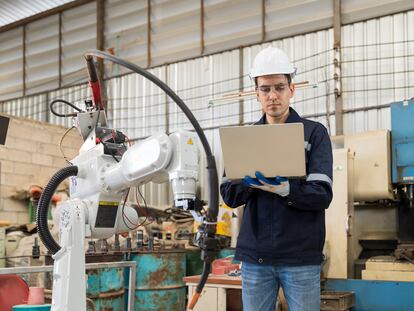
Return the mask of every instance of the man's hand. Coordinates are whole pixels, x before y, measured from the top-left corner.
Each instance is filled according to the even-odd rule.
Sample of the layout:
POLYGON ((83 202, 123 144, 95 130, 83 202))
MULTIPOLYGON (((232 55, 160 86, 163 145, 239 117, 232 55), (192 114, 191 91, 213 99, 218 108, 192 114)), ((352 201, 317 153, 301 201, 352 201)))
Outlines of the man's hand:
POLYGON ((243 180, 244 184, 250 187, 277 194, 284 197, 288 195, 290 191, 290 187, 289 182, 287 178, 278 176, 271 180, 264 177, 262 173, 258 172, 255 173, 256 179, 249 176, 245 176, 243 180))

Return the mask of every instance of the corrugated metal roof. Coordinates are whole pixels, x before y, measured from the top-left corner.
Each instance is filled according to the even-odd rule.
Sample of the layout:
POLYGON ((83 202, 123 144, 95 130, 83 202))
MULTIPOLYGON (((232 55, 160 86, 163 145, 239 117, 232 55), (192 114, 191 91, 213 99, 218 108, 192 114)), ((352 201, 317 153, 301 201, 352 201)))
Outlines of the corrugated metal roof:
POLYGON ((0 0, 0 27, 7 25, 20 20, 37 14, 51 9, 65 4, 75 0, 33 0, 29 1, 23 0, 0 0))

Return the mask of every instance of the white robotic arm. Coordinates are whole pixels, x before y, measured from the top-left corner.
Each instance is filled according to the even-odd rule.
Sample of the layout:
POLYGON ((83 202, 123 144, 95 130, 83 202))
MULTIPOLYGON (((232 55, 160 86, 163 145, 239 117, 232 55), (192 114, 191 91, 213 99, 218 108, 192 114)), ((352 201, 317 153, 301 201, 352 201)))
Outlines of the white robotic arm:
POLYGON ((89 149, 83 147, 83 152, 72 161, 78 168, 77 176, 71 177, 70 190, 70 200, 63 202, 60 225, 60 241, 61 249, 53 256, 55 260, 54 269, 54 288, 59 288, 64 290, 54 290, 52 300, 52 310, 81 310, 84 306, 85 296, 84 273, 79 273, 84 270, 83 242, 85 237, 100 238, 108 238, 114 234, 131 230, 138 224, 138 216, 136 211, 127 205, 123 205, 124 198, 129 187, 142 185, 151 182, 162 183, 170 180, 175 203, 186 209, 193 207, 196 200, 196 184, 198 177, 198 167, 199 153, 195 134, 185 131, 179 131, 168 136, 164 134, 155 135, 137 143, 124 152, 118 163, 116 158, 104 153, 103 145, 99 144, 89 149), (83 298, 76 301, 69 299, 70 295, 83 298))
POLYGON ((165 134, 156 135, 139 142, 126 151, 123 156, 121 161, 109 168, 104 172, 102 186, 105 191, 123 191, 126 187, 133 186, 138 186, 150 182, 162 183, 169 180, 172 186, 172 190, 175 202, 195 198, 196 186, 196 182, 198 178, 198 161, 199 155, 198 148, 196 144, 197 138, 194 133, 183 131, 179 131, 168 136, 165 134))

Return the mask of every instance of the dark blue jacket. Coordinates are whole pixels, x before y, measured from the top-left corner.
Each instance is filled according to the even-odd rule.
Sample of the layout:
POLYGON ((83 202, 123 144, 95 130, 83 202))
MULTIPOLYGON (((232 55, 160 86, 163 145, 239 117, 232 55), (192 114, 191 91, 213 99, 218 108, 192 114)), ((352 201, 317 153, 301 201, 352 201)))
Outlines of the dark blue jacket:
MULTIPOLYGON (((331 143, 326 128, 320 123, 301 118, 291 107, 286 123, 300 122, 304 124, 306 169, 307 179, 290 179, 290 194, 285 197, 258 189, 254 189, 246 186, 240 181, 225 180, 220 187, 220 192, 225 203, 230 207, 234 208, 245 205, 242 223, 237 243, 235 259, 254 263, 292 265, 320 264, 322 260, 322 254, 325 238, 325 210, 329 205, 332 199, 332 174, 333 164, 331 143)), ((265 115, 259 120, 256 124, 265 124, 265 115)))

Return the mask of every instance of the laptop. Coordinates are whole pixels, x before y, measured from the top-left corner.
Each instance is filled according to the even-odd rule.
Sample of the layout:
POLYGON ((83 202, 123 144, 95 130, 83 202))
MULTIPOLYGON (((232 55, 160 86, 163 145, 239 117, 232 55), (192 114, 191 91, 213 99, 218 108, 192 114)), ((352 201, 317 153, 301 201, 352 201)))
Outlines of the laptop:
POLYGON ((260 171, 264 176, 269 177, 279 176, 293 178, 302 178, 306 176, 304 137, 304 129, 302 123, 287 123, 281 124, 246 126, 222 127, 219 131, 226 175, 230 179, 241 179, 248 175, 255 178, 255 171, 260 171))

